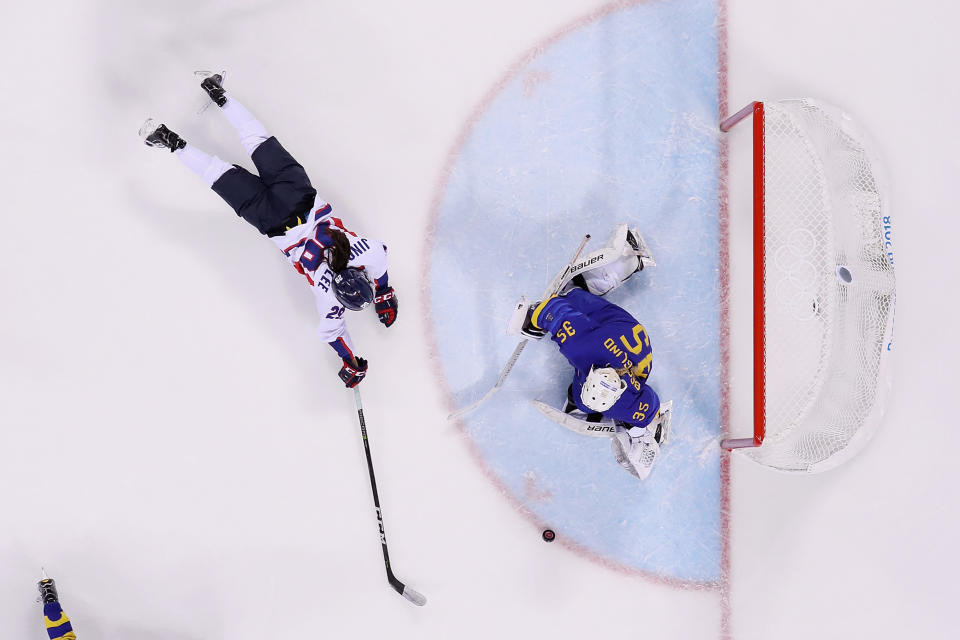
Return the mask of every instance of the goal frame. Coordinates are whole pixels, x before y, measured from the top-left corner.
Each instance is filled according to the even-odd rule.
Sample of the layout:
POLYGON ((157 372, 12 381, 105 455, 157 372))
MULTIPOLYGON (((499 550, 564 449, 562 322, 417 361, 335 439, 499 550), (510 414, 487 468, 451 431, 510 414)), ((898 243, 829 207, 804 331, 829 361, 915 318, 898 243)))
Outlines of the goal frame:
POLYGON ((752 115, 753 133, 753 351, 753 391, 754 395, 753 436, 744 438, 725 437, 721 441, 721 447, 726 450, 761 446, 766 432, 765 398, 766 392, 764 364, 765 354, 765 251, 764 247, 765 229, 764 140, 764 106, 762 101, 754 101, 722 121, 718 127, 726 134, 734 126, 752 115))

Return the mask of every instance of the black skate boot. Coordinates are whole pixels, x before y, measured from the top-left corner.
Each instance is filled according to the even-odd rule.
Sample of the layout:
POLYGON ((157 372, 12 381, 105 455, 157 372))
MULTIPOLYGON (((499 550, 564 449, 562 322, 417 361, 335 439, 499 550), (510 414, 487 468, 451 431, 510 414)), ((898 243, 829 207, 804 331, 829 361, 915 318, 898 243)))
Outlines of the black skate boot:
POLYGON ((146 145, 154 147, 166 148, 173 152, 186 146, 186 142, 178 135, 174 132, 170 130, 163 124, 157 125, 152 119, 148 119, 140 129, 140 134, 146 145))
POLYGON ((212 101, 219 107, 223 107, 227 99, 222 84, 223 77, 219 74, 212 74, 204 79, 201 83, 201 87, 206 91, 212 101))
POLYGON ((43 603, 55 602, 59 601, 58 594, 54 580, 49 578, 44 578, 38 582, 39 600, 43 603))

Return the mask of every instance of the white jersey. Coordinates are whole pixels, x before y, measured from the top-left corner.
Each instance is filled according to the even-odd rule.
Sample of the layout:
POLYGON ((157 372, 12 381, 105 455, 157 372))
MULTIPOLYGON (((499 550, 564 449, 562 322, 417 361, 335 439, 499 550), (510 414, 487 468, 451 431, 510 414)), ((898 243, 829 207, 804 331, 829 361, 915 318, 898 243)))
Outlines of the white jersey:
POLYGON ((339 218, 332 216, 332 207, 318 197, 306 221, 300 225, 289 229, 284 235, 271 238, 293 265, 296 270, 304 276, 314 292, 320 319, 318 335, 322 341, 331 343, 341 338, 351 353, 353 348, 344 319, 345 308, 338 300, 333 289, 333 274, 324 258, 323 250, 332 244, 327 230, 334 228, 343 232, 350 242, 351 250, 348 266, 363 270, 374 284, 385 276, 387 270, 386 247, 378 241, 363 237, 347 229, 339 218))

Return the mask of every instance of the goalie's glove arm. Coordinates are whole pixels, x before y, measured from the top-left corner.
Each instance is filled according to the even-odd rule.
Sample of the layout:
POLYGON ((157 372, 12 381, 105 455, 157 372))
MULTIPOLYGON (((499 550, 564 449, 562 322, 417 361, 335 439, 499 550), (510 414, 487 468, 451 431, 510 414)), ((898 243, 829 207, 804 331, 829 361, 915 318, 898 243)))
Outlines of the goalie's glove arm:
POLYGON ((555 342, 562 344, 561 340, 557 337, 557 333, 565 322, 571 322, 576 321, 578 326, 592 328, 594 323, 586 315, 579 311, 562 296, 552 296, 538 305, 534 310, 531 317, 531 322, 534 327, 548 333, 555 342))

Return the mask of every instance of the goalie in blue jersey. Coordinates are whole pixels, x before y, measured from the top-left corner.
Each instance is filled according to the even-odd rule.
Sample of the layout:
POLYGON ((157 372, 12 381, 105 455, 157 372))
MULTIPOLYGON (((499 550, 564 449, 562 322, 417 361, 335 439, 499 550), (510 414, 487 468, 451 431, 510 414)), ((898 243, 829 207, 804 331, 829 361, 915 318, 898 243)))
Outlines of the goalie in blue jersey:
POLYGON ((574 368, 573 380, 568 389, 564 414, 587 423, 612 422, 612 447, 618 462, 633 475, 641 479, 647 478, 669 433, 671 403, 663 403, 648 383, 653 364, 653 353, 648 332, 630 313, 602 297, 617 287, 638 271, 655 264, 641 235, 624 224, 615 229, 609 248, 594 253, 576 264, 588 263, 593 255, 600 256, 593 268, 581 272, 560 285, 559 294, 534 303, 520 300, 508 331, 536 340, 548 335, 574 368))

